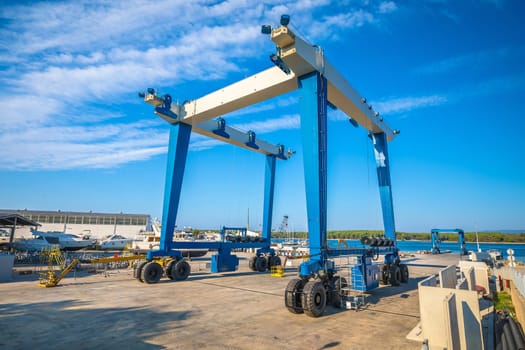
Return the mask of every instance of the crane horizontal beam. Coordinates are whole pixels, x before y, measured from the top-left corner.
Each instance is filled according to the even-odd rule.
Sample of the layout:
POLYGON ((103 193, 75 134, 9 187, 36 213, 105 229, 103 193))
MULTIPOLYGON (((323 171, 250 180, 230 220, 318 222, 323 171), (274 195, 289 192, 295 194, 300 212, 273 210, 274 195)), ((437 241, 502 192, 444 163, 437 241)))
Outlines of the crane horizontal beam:
POLYGON ((207 120, 193 126, 192 130, 197 133, 206 136, 253 151, 267 155, 274 155, 281 159, 285 159, 289 158, 289 154, 285 153, 284 146, 280 145, 274 145, 263 140, 261 140, 255 137, 255 133, 242 131, 226 125, 223 132, 218 132, 217 125, 217 120, 207 120))
POLYGON ((167 108, 163 107, 165 104, 165 97, 164 99, 154 93, 149 93, 144 96, 145 102, 155 106, 155 113, 172 125, 180 122, 192 125, 192 131, 199 134, 216 139, 223 142, 231 144, 253 151, 266 155, 273 155, 280 159, 286 160, 291 156, 291 151, 285 153, 284 146, 279 144, 275 145, 257 138, 255 131, 244 131, 228 126, 223 118, 212 120, 202 119, 198 124, 194 118, 188 117, 185 118, 181 116, 184 112, 180 105, 171 105, 167 108))
POLYGON ((389 140, 393 139, 396 133, 388 127, 379 114, 373 111, 372 106, 366 103, 366 101, 333 66, 326 58, 322 49, 316 46, 312 46, 297 36, 287 27, 282 26, 273 30, 271 34, 271 38, 278 47, 278 56, 291 71, 298 77, 316 71, 320 72, 326 79, 328 84, 328 101, 339 109, 366 129, 373 133, 379 133, 384 132, 389 140))
POLYGON ((310 45, 302 39, 298 37, 285 25, 271 31, 271 38, 277 46, 277 55, 272 56, 276 66, 253 75, 194 100, 187 101, 181 105, 177 104, 171 104, 171 98, 165 109, 165 100, 153 93, 146 94, 144 98, 146 102, 157 107, 156 113, 171 124, 180 122, 192 125, 194 132, 261 153, 275 155, 282 159, 287 159, 280 145, 273 145, 261 140, 256 140, 253 132, 243 132, 227 126, 217 131, 217 121, 213 119, 240 109, 269 99, 297 89, 299 85, 299 78, 313 72, 320 72, 327 81, 327 98, 329 103, 344 112, 355 125, 356 122, 374 134, 384 133, 388 140, 392 140, 398 132, 391 129, 384 123, 383 119, 331 64, 324 56, 323 52, 319 47, 310 45))
POLYGON ((268 69, 213 92, 198 99, 186 102, 180 107, 179 117, 186 123, 194 125, 201 123, 202 121, 211 119, 266 100, 297 89, 297 80, 294 74, 287 74, 277 67, 273 67, 268 69))

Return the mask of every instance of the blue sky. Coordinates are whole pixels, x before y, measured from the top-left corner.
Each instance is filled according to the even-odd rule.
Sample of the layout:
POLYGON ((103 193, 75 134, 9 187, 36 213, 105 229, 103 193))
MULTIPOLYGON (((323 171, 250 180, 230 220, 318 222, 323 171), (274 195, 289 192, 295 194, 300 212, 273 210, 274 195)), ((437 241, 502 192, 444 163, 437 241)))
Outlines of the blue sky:
MULTIPOLYGON (((525 229, 525 137, 525 46, 524 1, 310 1, 113 1, 13 2, 0 8, 0 208, 15 209, 143 213, 161 217, 168 135, 168 126, 136 94, 151 86, 181 102, 199 97, 273 65, 267 57, 275 51, 271 39, 259 33, 261 24, 278 25, 280 14, 291 14, 291 28, 309 42, 322 46, 327 58, 384 117, 389 126, 402 132, 389 146, 397 231, 425 232, 435 227, 459 227, 468 231, 496 229, 525 229)), ((264 176, 264 156, 192 135, 177 225, 216 229, 223 225, 245 226, 249 207, 251 230, 261 229, 264 176)), ((372 148, 365 129, 354 129, 341 112, 331 111, 329 117, 328 229, 383 229, 372 148)), ((290 230, 307 230, 297 91, 224 116, 230 125, 257 132, 258 137, 297 150, 293 159, 278 162, 273 227, 278 227, 283 215, 289 215, 290 230)))

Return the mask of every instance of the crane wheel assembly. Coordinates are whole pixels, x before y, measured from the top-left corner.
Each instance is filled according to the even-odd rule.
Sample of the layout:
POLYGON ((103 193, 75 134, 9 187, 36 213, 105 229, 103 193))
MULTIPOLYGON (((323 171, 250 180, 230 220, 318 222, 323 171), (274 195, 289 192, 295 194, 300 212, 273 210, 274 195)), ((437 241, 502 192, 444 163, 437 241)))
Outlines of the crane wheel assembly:
POLYGON ((263 272, 270 271, 272 267, 281 266, 281 260, 279 256, 275 255, 268 255, 266 256, 262 255, 254 256, 249 259, 248 264, 249 268, 253 271, 259 272, 263 272))
MULTIPOLYGON (((356 275, 360 277, 352 281, 351 286, 348 282, 345 277, 335 275, 335 269, 330 269, 330 263, 326 264, 329 268, 328 273, 319 272, 310 277, 298 277, 291 280, 286 287, 284 295, 285 305, 290 312, 295 314, 299 314, 303 313, 311 317, 319 317, 324 313, 326 306, 330 305, 337 308, 341 308, 344 304, 347 297, 347 291, 352 287, 353 290, 359 290, 368 291, 377 287, 379 283, 394 286, 398 286, 409 281, 409 274, 408 267, 400 262, 396 258, 395 262, 383 264, 380 269, 377 264, 365 263, 356 266, 352 268, 352 279, 356 275), (381 270, 381 277, 378 271, 381 270), (364 275, 360 275, 363 271, 364 275)), ((366 261, 368 257, 364 256, 362 260, 366 261)))
POLYGON ((150 284, 158 283, 163 276, 167 276, 170 280, 181 281, 187 279, 191 272, 191 265, 183 258, 170 258, 159 258, 148 261, 142 261, 134 266, 133 276, 139 281, 143 283, 150 284))

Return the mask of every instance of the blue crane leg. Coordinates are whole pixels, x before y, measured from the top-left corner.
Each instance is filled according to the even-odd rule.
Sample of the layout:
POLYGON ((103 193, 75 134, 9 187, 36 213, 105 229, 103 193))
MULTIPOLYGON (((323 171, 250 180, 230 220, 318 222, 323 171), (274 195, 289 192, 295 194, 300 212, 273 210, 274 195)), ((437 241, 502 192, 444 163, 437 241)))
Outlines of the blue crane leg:
POLYGON ((384 224, 385 236, 395 242, 396 240, 395 222, 394 217, 392 193, 390 174, 389 159, 386 135, 382 132, 380 133, 370 134, 373 142, 376 163, 378 180, 382 211, 384 224))
POLYGON ((192 126, 187 124, 178 123, 170 125, 170 132, 166 172, 163 212, 161 233, 160 246, 160 250, 167 252, 170 248, 170 244, 173 238, 181 191, 185 166, 192 126))
POLYGON ((315 267, 315 261, 323 263, 323 253, 327 247, 326 223, 327 200, 327 86, 326 79, 317 72, 299 78, 299 86, 301 90, 300 104, 301 126, 306 197, 310 254, 313 269, 315 267))
POLYGON ((273 155, 267 155, 265 165, 265 181, 264 198, 263 219, 262 236, 266 242, 270 242, 271 238, 271 232, 273 209, 275 175, 276 157, 273 155))

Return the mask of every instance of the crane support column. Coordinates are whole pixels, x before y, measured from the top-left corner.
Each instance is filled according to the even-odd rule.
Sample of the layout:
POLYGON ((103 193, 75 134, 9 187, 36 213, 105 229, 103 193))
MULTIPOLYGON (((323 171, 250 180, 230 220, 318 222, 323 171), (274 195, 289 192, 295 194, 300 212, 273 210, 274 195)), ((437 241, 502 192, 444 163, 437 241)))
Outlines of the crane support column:
POLYGON ((192 126, 184 123, 178 123, 170 125, 170 132, 167 161, 165 187, 160 246, 160 250, 166 252, 170 249, 170 245, 173 240, 173 235, 175 227, 183 179, 184 172, 192 126))
POLYGON ((327 220, 326 215, 327 209, 327 80, 318 72, 300 77, 299 81, 302 94, 300 101, 301 127, 303 150, 304 173, 306 197, 310 254, 311 258, 309 264, 302 264, 300 274, 307 277, 312 271, 317 271, 323 264, 324 256, 327 246, 327 220))
POLYGON ((390 172, 387 138, 384 132, 378 133, 370 133, 370 136, 373 142, 374 150, 374 154, 376 162, 378 181, 384 226, 385 236, 395 242, 396 242, 396 236, 394 216, 390 172))
POLYGON ((264 194, 263 213, 263 217, 262 238, 269 242, 271 239, 271 232, 273 208, 275 177, 276 157, 273 155, 267 155, 265 165, 265 185, 264 194))

